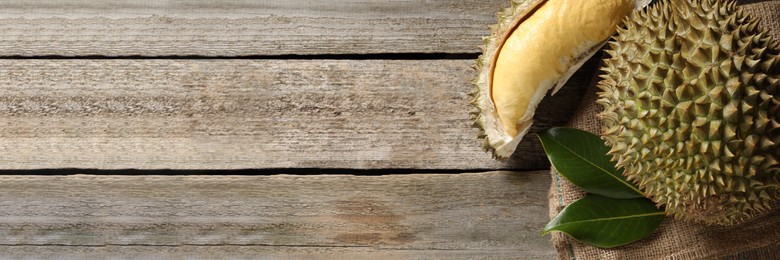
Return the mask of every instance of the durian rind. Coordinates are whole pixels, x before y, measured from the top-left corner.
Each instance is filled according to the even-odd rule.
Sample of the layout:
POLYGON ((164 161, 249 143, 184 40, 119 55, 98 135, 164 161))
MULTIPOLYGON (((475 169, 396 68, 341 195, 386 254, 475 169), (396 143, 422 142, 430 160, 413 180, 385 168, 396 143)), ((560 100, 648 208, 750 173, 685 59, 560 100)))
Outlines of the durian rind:
MULTIPOLYGON (((498 20, 497 24, 490 26, 490 36, 483 37, 482 53, 477 60, 475 66, 478 75, 473 81, 474 91, 470 94, 473 98, 471 103, 476 109, 471 112, 473 126, 479 129, 478 138, 484 138, 482 149, 490 151, 494 158, 501 159, 508 158, 514 151, 520 140, 512 137, 503 132, 495 110, 495 105, 492 100, 490 89, 490 80, 492 67, 500 47, 505 39, 518 24, 537 7, 547 0, 512 0, 511 5, 497 14, 498 20)), ((527 134, 528 129, 519 135, 527 134)))
POLYGON ((677 218, 708 224, 733 225, 770 209, 771 203, 780 197, 780 57, 780 44, 758 29, 756 20, 737 7, 735 1, 705 0, 683 0, 671 2, 664 0, 644 11, 632 13, 610 43, 609 58, 605 59, 598 101, 606 110, 599 115, 604 124, 602 137, 611 148, 609 153, 628 178, 639 186, 649 198, 677 218))

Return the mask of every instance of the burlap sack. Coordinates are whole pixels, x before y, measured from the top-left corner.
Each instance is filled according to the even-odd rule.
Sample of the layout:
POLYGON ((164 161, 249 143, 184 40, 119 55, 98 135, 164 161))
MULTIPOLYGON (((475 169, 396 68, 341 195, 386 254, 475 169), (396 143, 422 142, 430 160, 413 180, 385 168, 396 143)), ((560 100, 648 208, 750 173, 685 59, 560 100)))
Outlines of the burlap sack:
MULTIPOLYGON (((780 259, 780 203, 777 203, 771 212, 758 217, 746 223, 730 227, 717 227, 695 224, 667 217, 656 232, 644 239, 625 246, 609 249, 602 249, 586 245, 557 232, 552 233, 552 241, 561 259, 704 259, 721 258, 750 259, 780 259)), ((554 170, 550 173, 553 179, 549 195, 550 211, 551 218, 557 215, 565 206, 582 197, 584 193, 564 179, 554 170)), ((594 133, 601 131, 601 124, 595 115, 603 109, 595 103, 596 90, 591 83, 591 87, 587 92, 579 109, 570 122, 570 126, 594 133)), ((780 0, 748 4, 741 6, 750 14, 760 18, 760 26, 770 29, 774 38, 780 41, 780 0)))

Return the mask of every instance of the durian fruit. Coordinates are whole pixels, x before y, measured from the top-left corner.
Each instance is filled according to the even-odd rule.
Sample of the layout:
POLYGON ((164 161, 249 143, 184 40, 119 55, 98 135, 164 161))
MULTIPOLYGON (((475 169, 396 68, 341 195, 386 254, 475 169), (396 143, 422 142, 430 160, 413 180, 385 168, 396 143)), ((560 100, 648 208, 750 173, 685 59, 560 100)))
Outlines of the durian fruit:
POLYGON ((632 13, 609 45, 609 58, 605 58, 598 102, 606 109, 600 115, 605 125, 601 136, 612 149, 608 152, 627 177, 639 186, 658 206, 665 206, 667 213, 676 217, 701 223, 727 225, 738 223, 770 209, 771 203, 780 196, 780 84, 780 45, 757 26, 757 20, 746 14, 732 1, 710 0, 663 0, 644 11, 632 13))
POLYGON ((475 126, 480 128, 479 138, 485 138, 483 148, 493 152, 494 157, 507 158, 513 153, 517 145, 530 128, 535 110, 542 99, 551 88, 554 94, 580 66, 599 49, 614 32, 623 18, 634 8, 641 8, 650 0, 513 0, 511 6, 498 14, 499 23, 491 27, 491 36, 484 38, 483 54, 477 61, 478 76, 474 82, 476 89, 472 103, 478 110, 471 113, 475 126))

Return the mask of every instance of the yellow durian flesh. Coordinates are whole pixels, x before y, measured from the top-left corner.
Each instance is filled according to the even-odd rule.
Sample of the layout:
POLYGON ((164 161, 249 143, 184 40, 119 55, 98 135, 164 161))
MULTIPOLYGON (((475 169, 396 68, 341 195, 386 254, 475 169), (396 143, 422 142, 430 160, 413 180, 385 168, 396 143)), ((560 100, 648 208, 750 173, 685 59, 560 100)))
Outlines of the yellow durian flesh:
POLYGON ((493 36, 485 40, 484 53, 480 58, 477 65, 480 75, 474 82, 479 90, 473 103, 480 110, 476 113, 475 124, 482 129, 480 136, 485 138, 484 149, 491 150, 496 158, 506 158, 511 155, 522 138, 529 131, 536 108, 546 93, 551 89, 558 90, 578 68, 602 46, 609 36, 613 35, 621 21, 631 10, 644 6, 647 1, 633 0, 583 0, 579 1, 553 0, 519 1, 515 0, 511 8, 499 14, 500 22, 494 29, 493 36))
POLYGON ((596 46, 601 46, 608 37, 615 33, 618 24, 634 7, 632 0, 590 0, 582 1, 548 0, 524 21, 515 28, 500 49, 494 70, 491 91, 499 118, 507 135, 517 139, 518 132, 524 132, 530 127, 535 109, 545 95, 553 86, 560 87, 565 79, 561 79, 578 60, 583 60, 581 56, 596 46))

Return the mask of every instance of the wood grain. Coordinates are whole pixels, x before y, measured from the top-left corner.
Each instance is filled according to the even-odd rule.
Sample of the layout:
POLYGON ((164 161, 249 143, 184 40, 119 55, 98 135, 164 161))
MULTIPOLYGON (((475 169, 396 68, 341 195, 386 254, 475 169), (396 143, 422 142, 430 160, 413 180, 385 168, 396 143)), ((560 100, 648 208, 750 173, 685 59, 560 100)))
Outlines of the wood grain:
POLYGON ((106 176, 84 175, 56 176, 0 176, 0 257, 73 255, 81 257, 112 253, 137 254, 142 258, 155 255, 196 256, 202 254, 213 257, 223 253, 229 256, 263 255, 269 257, 352 256, 363 259, 380 257, 405 258, 492 258, 535 259, 554 256, 554 250, 545 237, 539 236, 539 230, 548 222, 546 193, 550 180, 546 171, 536 172, 496 172, 449 174, 418 174, 375 176, 336 175, 210 176, 106 176))
POLYGON ((423 1, 341 0, 318 1, 296 0, 273 1, 231 0, 197 0, 187 1, 167 0, 145 1, 83 0, 4 0, 0 8, 0 56, 89 56, 206 56, 219 57, 257 55, 373 54, 394 53, 478 53, 482 37, 489 34, 487 26, 496 23, 495 12, 508 5, 509 0, 445 0, 423 1))
MULTIPOLYGON (((496 161, 483 151, 469 120, 472 68, 473 61, 455 60, 129 60, 47 60, 26 59, 22 60, 0 60, 0 137, 0 159, 5 169, 74 168, 119 169, 243 169, 247 168, 456 169, 543 169, 549 164, 536 138, 529 134, 514 158, 502 162, 496 161)), ((543 102, 536 118, 536 129, 563 124, 575 109, 593 69, 590 65, 572 80, 564 90, 543 102)))
MULTIPOLYGON (((453 250, 423 249, 406 250, 388 249, 369 247, 282 247, 251 245, 247 246, 194 246, 188 245, 172 246, 27 246, 0 246, 0 257, 7 259, 50 259, 54 260, 65 259, 252 259, 267 260, 288 259, 292 260, 329 259, 339 260, 344 259, 406 259, 413 260, 436 259, 454 259, 471 260, 488 259, 492 260, 501 259, 521 260, 528 259, 555 259, 554 252, 539 251, 535 252, 508 250, 481 250, 475 249, 453 250)), ((733 259, 747 259, 743 257, 733 259)))
POLYGON ((342 54, 399 53, 478 53, 482 37, 489 34, 488 25, 496 22, 495 12, 510 2, 506 0, 446 0, 424 1, 338 0, 320 1, 293 0, 277 1, 227 0, 216 1, 208 0, 183 1, 169 0, 146 1, 84 0, 5 0, 0 6, 0 56, 32 56, 51 55, 74 56, 94 55, 109 56, 179 56, 184 55, 215 56, 342 54))

